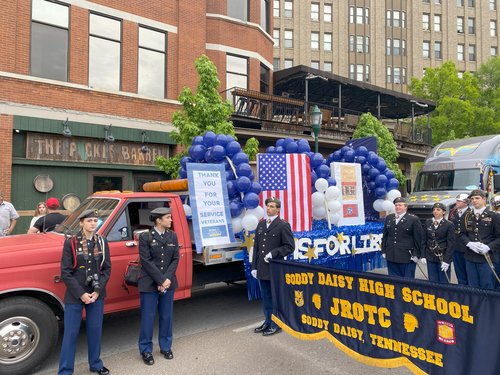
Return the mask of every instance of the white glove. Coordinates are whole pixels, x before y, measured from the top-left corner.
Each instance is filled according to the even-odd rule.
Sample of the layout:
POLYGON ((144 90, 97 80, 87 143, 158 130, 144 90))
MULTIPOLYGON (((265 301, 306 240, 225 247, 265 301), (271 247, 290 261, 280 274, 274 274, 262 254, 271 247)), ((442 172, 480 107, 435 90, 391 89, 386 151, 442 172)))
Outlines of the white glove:
POLYGON ((466 246, 473 251, 479 254, 481 254, 481 252, 480 252, 482 248, 481 245, 483 245, 479 242, 472 242, 472 241, 468 243, 467 244, 466 246))
POLYGON ((415 262, 413 263, 418 263, 419 260, 418 257, 415 256, 411 256, 411 261, 415 262))
POLYGON ((255 278, 257 278, 257 270, 253 269, 255 270, 251 270, 251 275, 255 278))
POLYGON ((481 243, 479 243, 479 253, 484 254, 485 254, 490 251, 490 247, 485 244, 481 243))
POLYGON ((421 258, 420 260, 422 264, 425 264, 423 265, 427 264, 427 262, 426 258, 421 258))
POLYGON ((449 264, 445 262, 441 262, 441 271, 446 272, 447 272, 447 269, 448 271, 450 265, 449 264))
POLYGON ((386 258, 386 254, 384 253, 382 253, 382 256, 385 260, 386 258))
POLYGON ((264 261, 268 263, 271 258, 272 260, 272 253, 270 252, 268 253, 264 256, 264 261))

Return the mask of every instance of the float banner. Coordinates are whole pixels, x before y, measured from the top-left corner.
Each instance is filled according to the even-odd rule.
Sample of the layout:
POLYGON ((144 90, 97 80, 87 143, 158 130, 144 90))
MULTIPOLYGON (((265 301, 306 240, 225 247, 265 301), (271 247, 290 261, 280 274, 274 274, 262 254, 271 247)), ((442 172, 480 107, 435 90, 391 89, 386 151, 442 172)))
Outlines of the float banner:
POLYGON ((342 209, 340 219, 338 223, 339 226, 346 225, 363 225, 365 222, 363 194, 361 170, 361 165, 357 163, 345 163, 333 162, 331 166, 332 175, 335 179, 341 191, 341 195, 339 199, 342 205, 342 209))
POLYGON ((224 164, 217 164, 187 163, 188 186, 192 212, 193 228, 197 253, 201 254, 204 246, 208 246, 226 244, 235 242, 230 216, 228 192, 227 191, 224 164))
POLYGON ((271 260, 272 297, 275 304, 273 319, 279 326, 294 337, 305 340, 316 340, 326 338, 351 357, 366 364, 388 368, 405 366, 415 374, 500 374, 500 330, 498 326, 498 313, 500 309, 500 293, 492 290, 483 290, 455 285, 446 285, 417 280, 367 273, 351 272, 301 264, 294 262, 271 260))

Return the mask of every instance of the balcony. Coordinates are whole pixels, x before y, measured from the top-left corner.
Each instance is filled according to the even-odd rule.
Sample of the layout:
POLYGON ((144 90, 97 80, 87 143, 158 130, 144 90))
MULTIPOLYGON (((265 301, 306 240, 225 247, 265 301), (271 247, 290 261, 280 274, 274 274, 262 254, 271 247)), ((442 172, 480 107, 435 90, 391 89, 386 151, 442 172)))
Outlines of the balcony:
MULTIPOLYGON (((305 112, 305 101, 238 88, 233 88, 231 92, 233 97, 234 112, 231 117, 237 134, 249 136, 255 136, 257 131, 259 140, 264 144, 273 144, 276 139, 287 137, 313 139, 311 126, 306 119, 305 112)), ((318 106, 322 113, 322 122, 319 137, 319 146, 323 153, 329 153, 333 149, 337 149, 351 139, 360 117, 362 113, 334 106, 330 106, 319 103, 308 102, 309 112, 314 105, 318 106)), ((386 126, 391 133, 402 157, 412 162, 417 161, 422 161, 431 149, 431 131, 426 127, 419 127, 416 123, 412 124, 411 119, 387 119, 381 118, 382 123, 386 126)))

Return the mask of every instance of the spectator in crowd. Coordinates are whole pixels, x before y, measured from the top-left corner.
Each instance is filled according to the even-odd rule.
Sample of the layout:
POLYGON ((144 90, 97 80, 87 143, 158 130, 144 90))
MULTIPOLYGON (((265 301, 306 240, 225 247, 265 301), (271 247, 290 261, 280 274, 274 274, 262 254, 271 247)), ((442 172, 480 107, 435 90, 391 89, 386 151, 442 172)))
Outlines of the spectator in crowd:
POLYGON ((433 218, 426 220, 426 247, 425 258, 420 259, 423 263, 427 263, 428 275, 429 281, 444 283, 449 283, 451 274, 450 266, 453 254, 456 239, 455 230, 453 224, 444 218, 446 207, 441 203, 438 202, 433 205, 433 218))
POLYGON ((271 319, 274 304, 272 299, 271 288, 269 259, 282 259, 294 251, 295 246, 294 239, 290 224, 279 217, 281 203, 279 199, 272 197, 265 200, 267 216, 267 220, 260 221, 256 229, 253 251, 252 269, 251 272, 252 276, 259 279, 261 289, 263 310, 265 319, 261 326, 255 328, 254 333, 261 333, 265 336, 269 336, 278 333, 281 329, 271 319))
POLYGON ((500 216, 486 207, 486 193, 480 189, 476 189, 471 192, 469 196, 473 209, 468 213, 464 219, 464 226, 461 230, 460 235, 467 248, 465 255, 467 275, 469 286, 486 289, 494 289, 494 275, 490 265, 490 260, 494 263, 496 254, 500 249, 500 216))
POLYGON ((395 209, 395 213, 387 215, 383 229, 382 248, 382 256, 387 260, 388 274, 408 278, 415 278, 416 263, 423 254, 423 248, 425 241, 425 234, 421 223, 417 216, 407 212, 407 203, 403 197, 399 197, 394 200, 395 209))
POLYGON ((0 191, 0 237, 6 236, 11 234, 17 222, 19 216, 13 205, 9 202, 5 201, 4 198, 5 197, 4 193, 0 191))
POLYGON ((470 212, 468 194, 462 193, 456 196, 456 204, 454 209, 450 213, 449 219, 454 224, 456 237, 455 248, 453 255, 453 260, 455 272, 459 285, 468 285, 465 259, 464 255, 467 249, 465 244, 460 236, 460 233, 464 225, 464 219, 466 214, 470 212))
POLYGON ((39 202, 37 205, 36 210, 35 208, 34 216, 31 220, 28 230, 33 227, 37 220, 41 217, 45 216, 47 212, 47 207, 45 202, 39 202))
POLYGON ((48 213, 44 216, 38 219, 33 226, 29 229, 28 233, 31 234, 41 232, 43 233, 51 231, 55 229, 57 225, 61 223, 65 220, 66 216, 58 212, 57 211, 59 207, 59 200, 53 197, 48 199, 46 204, 48 213))

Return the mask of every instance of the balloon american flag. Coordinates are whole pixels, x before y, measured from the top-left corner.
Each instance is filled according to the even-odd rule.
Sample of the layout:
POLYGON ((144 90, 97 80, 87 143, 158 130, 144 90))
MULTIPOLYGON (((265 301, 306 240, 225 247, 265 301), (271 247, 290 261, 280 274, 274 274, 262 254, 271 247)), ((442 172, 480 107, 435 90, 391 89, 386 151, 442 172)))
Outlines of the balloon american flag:
POLYGON ((292 231, 306 231, 311 230, 312 222, 311 181, 311 173, 309 157, 305 154, 257 154, 257 163, 259 180, 262 190, 260 197, 260 203, 265 208, 265 199, 272 197, 277 197, 281 202, 280 217, 285 220, 291 225, 292 231))

